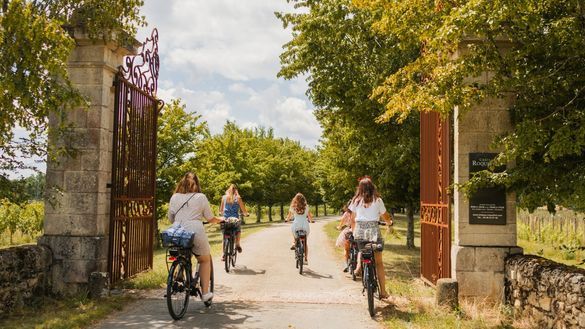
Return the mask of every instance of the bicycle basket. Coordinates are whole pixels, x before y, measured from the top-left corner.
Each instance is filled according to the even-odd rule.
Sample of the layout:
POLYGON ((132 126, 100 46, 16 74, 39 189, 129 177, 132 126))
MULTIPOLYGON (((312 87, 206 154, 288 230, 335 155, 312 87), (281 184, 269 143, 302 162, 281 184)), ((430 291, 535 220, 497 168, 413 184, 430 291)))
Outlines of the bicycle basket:
POLYGON ((176 226, 172 226, 160 234, 161 235, 162 245, 165 247, 172 247, 174 246, 184 248, 190 248, 193 246, 194 236, 194 232, 186 231, 182 226, 178 225, 176 226))
POLYGON ((234 217, 228 217, 223 224, 223 229, 226 230, 234 230, 239 228, 240 226, 240 221, 238 218, 234 217))

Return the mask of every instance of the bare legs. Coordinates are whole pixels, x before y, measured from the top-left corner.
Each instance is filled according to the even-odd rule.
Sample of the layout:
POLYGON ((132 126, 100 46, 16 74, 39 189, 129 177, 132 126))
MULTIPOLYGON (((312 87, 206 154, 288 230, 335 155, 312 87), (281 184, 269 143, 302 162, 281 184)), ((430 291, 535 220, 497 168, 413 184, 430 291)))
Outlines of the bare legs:
POLYGON ((210 255, 207 255, 203 256, 197 256, 197 259, 200 266, 199 268, 199 272, 202 283, 201 288, 202 290, 202 294, 205 294, 209 292, 210 279, 211 267, 211 257, 210 255))
POLYGON ((378 279, 380 287, 381 294, 381 298, 384 298, 388 296, 385 286, 385 274, 384 265, 382 257, 382 252, 376 252, 374 253, 376 268, 376 272, 378 279))

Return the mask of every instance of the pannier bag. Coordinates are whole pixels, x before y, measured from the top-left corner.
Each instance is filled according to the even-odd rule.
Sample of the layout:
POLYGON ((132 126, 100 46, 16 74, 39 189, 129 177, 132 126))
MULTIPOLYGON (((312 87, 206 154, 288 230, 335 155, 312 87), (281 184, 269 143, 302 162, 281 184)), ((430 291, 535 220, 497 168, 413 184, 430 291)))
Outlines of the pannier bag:
POLYGON ((185 248, 190 248, 193 246, 194 236, 195 232, 188 231, 179 225, 174 225, 169 228, 161 233, 161 237, 162 243, 164 247, 170 247, 175 246, 185 248))

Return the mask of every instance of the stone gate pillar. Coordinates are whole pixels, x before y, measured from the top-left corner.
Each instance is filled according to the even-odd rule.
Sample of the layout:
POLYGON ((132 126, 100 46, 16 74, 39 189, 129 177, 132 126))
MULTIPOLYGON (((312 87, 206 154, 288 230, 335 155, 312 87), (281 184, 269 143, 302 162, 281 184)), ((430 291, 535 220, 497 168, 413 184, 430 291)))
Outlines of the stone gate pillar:
MULTIPOLYGON (((91 272, 107 272, 110 195, 108 184, 111 180, 114 109, 114 91, 113 82, 117 67, 123 63, 123 57, 132 51, 116 44, 90 40, 81 33, 76 32, 75 37, 77 44, 70 57, 68 65, 69 76, 72 82, 88 100, 89 108, 77 108, 67 112, 67 121, 73 125, 73 133, 69 140, 65 141, 75 148, 77 154, 71 158, 62 158, 57 162, 47 161, 47 188, 56 187, 62 192, 51 192, 57 203, 45 202, 44 234, 38 242, 52 249, 53 261, 51 280, 53 292, 60 294, 72 294, 86 290, 91 272)), ((55 119, 49 124, 56 125, 55 119)), ((50 141, 60 143, 64 141, 50 141)))
MULTIPOLYGON (((504 259, 507 255, 522 252, 521 248, 517 247, 515 195, 502 189, 483 189, 469 200, 459 189, 454 190, 454 236, 452 248, 452 277, 459 282, 459 297, 468 297, 497 302, 504 300, 504 259)), ((494 138, 512 129, 508 110, 513 98, 491 98, 476 106, 467 113, 462 113, 456 108, 454 112, 454 186, 468 181, 472 172, 484 169, 497 150, 491 147, 494 138)), ((486 72, 480 76, 469 79, 470 83, 486 84, 491 75, 486 72)), ((466 50, 467 43, 460 45, 459 56, 466 50)), ((501 42, 500 49, 504 51, 511 46, 501 42)), ((467 42, 482 42, 478 40, 467 40, 467 42)))

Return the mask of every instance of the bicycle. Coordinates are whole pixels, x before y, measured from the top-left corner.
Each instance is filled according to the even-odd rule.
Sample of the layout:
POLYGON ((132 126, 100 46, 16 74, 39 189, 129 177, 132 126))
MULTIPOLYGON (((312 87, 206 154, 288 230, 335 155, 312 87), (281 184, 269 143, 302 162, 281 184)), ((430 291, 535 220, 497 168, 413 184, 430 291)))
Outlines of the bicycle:
MULTIPOLYGON (((378 284, 378 280, 376 271, 375 252, 379 252, 383 250, 383 244, 375 242, 360 240, 356 240, 361 253, 362 279, 363 288, 362 293, 367 292, 368 310, 371 317, 375 316, 374 307, 374 295, 377 294, 377 298, 381 300, 382 292, 378 284)), ((386 223, 378 222, 378 225, 386 225, 386 223)))
POLYGON ((296 232, 295 245, 295 250, 296 268, 299 269, 299 274, 303 274, 304 257, 306 245, 306 231, 304 230, 297 230, 296 232))
POLYGON ((223 239, 223 254, 225 269, 226 272, 229 273, 230 267, 235 267, 237 258, 237 251, 235 247, 235 240, 236 236, 240 223, 240 219, 235 217, 231 217, 226 219, 224 223, 222 223, 223 239))
MULTIPOLYGON (((192 263, 191 259, 193 255, 191 248, 174 245, 167 246, 166 257, 166 263, 168 272, 167 287, 165 296, 169 313, 174 320, 180 320, 185 314, 187 310, 190 296, 202 297, 202 292, 201 288, 203 284, 199 275, 200 269, 200 265, 198 262, 195 268, 195 272, 192 277, 192 263)), ((211 260, 210 282, 209 289, 210 293, 214 291, 214 283, 213 262, 211 260)), ((213 301, 209 300, 204 303, 206 307, 210 307, 213 301)))

